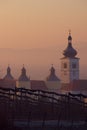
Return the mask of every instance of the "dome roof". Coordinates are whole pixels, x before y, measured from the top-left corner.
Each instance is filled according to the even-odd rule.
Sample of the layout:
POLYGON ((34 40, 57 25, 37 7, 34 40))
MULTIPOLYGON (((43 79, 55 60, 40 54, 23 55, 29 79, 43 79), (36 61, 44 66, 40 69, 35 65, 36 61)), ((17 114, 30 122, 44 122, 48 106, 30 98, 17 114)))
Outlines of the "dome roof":
POLYGON ((63 55, 66 57, 75 57, 77 55, 77 51, 72 47, 72 39, 71 34, 69 34, 68 39, 68 44, 67 48, 63 51, 63 55))
POLYGON ((14 79, 12 75, 11 74, 11 70, 9 66, 8 65, 7 72, 7 73, 3 79, 8 80, 13 80, 14 79))
POLYGON ((72 38, 70 34, 69 33, 68 40, 72 40, 72 38))
POLYGON ((64 49, 63 55, 66 57, 75 57, 77 55, 77 51, 73 48, 71 43, 70 42, 65 50, 64 49))
POLYGON ((46 79, 46 81, 60 81, 60 79, 56 76, 54 67, 52 66, 50 70, 50 74, 46 79))
POLYGON ((22 71, 20 77, 17 79, 20 81, 29 81, 31 80, 27 77, 26 72, 26 70, 23 66, 22 71))

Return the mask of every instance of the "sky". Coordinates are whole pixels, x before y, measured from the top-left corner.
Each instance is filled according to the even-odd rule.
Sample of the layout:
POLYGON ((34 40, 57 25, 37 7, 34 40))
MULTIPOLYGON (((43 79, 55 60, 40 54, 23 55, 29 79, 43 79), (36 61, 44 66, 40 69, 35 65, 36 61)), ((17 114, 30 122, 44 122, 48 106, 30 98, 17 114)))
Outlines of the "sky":
POLYGON ((71 29, 71 33, 73 40, 73 47, 77 49, 78 53, 77 57, 80 57, 80 77, 82 78, 86 78, 87 80, 87 68, 86 70, 87 63, 86 59, 87 43, 87 0, 0 0, 0 69, 0 77, 4 77, 2 76, 6 73, 6 69, 9 63, 11 67, 13 75, 17 78, 20 74, 24 63, 27 70, 27 75, 28 75, 33 79, 43 79, 49 74, 49 70, 51 66, 53 63, 56 70, 56 74, 60 77, 60 59, 63 55, 62 54, 63 50, 66 48, 67 44, 68 30, 71 29))

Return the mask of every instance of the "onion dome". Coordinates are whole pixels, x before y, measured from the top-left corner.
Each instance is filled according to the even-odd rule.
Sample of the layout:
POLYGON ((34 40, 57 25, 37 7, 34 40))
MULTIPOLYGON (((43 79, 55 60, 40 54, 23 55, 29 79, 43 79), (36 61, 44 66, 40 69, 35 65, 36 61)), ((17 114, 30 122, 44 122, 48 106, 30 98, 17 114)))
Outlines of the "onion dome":
POLYGON ((46 79, 46 81, 60 81, 60 79, 56 76, 54 66, 53 68, 53 64, 50 70, 50 74, 46 79))
POLYGON ((72 58, 76 56, 77 55, 77 51, 72 47, 72 38, 70 33, 69 32, 68 40, 68 44, 67 48, 63 51, 63 55, 66 57, 71 57, 72 58))
POLYGON ((3 79, 8 80, 13 80, 14 79, 12 75, 11 74, 11 70, 9 66, 8 66, 7 70, 7 74, 6 75, 3 79))
POLYGON ((70 33, 69 32, 68 41, 72 41, 72 38, 70 33))
POLYGON ((27 77, 26 72, 26 70, 23 65, 23 68, 22 68, 20 77, 17 79, 20 81, 29 81, 31 80, 27 77))

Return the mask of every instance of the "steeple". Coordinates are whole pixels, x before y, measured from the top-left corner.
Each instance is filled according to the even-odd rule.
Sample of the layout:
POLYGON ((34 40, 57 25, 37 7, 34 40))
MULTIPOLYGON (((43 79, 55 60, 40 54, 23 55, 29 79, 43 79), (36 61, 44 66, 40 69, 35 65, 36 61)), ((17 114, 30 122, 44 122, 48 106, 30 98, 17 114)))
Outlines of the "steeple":
POLYGON ((61 59, 61 83, 65 85, 65 86, 70 83, 70 82, 74 80, 78 80, 79 78, 79 59, 77 56, 76 58, 77 52, 72 46, 72 40, 71 31, 69 31, 68 40, 68 46, 67 47, 63 52, 64 57, 62 58, 61 59))
POLYGON ((72 42, 71 31, 70 29, 69 31, 68 42, 72 43, 70 42, 72 42))
POLYGON ((53 67, 53 63, 52 66, 50 70, 50 74, 53 75, 55 75, 55 68, 53 67))
POLYGON ((68 41, 68 45, 66 49, 63 51, 63 55, 66 57, 74 58, 77 54, 77 52, 72 46, 72 40, 71 31, 69 31, 68 41))
POLYGON ((21 74, 18 80, 21 81, 28 81, 31 80, 27 77, 26 73, 26 70, 23 64, 23 67, 21 71, 21 74))
POLYGON ((53 67, 53 63, 52 66, 50 70, 50 75, 45 79, 48 81, 59 81, 59 79, 56 75, 55 72, 55 68, 53 67))
POLYGON ((11 74, 11 69, 8 65, 7 69, 7 73, 5 77, 2 79, 7 79, 11 80, 14 79, 12 75, 11 74))

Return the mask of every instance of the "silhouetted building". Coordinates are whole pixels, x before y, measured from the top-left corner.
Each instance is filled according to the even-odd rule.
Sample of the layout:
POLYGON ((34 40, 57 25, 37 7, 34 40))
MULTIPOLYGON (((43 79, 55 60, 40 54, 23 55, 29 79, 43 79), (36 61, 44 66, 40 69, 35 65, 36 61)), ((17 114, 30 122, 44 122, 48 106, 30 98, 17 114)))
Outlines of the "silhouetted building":
POLYGON ((13 80, 14 79, 11 73, 11 69, 8 65, 7 72, 7 73, 3 79, 6 80, 13 80))
POLYGON ((26 69, 24 67, 24 65, 21 71, 21 74, 17 81, 16 82, 16 87, 20 88, 24 88, 29 89, 31 88, 30 83, 30 78, 28 78, 28 76, 26 74, 26 69))
POLYGON ((18 79, 19 80, 15 80, 11 73, 11 69, 8 65, 7 71, 7 73, 2 80, 1 78, 0 80, 0 87, 11 88, 16 88, 14 87, 30 89, 35 90, 39 90, 50 91, 60 93, 69 93, 67 92, 76 93, 80 93, 87 94, 87 80, 83 80, 79 79, 79 59, 77 56, 76 58, 77 52, 72 46, 72 39, 71 34, 69 31, 68 41, 68 45, 66 49, 63 52, 64 57, 62 58, 61 59, 61 77, 60 79, 56 76, 55 69, 53 66, 53 64, 50 70, 50 74, 47 76, 46 80, 29 80, 31 79, 27 76, 25 67, 23 65, 22 71, 21 69, 21 74, 18 79))
POLYGON ((7 72, 7 73, 3 79, 0 79, 0 87, 7 88, 15 88, 16 86, 16 81, 13 77, 11 73, 11 69, 8 65, 7 72))
POLYGON ((87 94, 87 80, 83 79, 84 80, 81 79, 79 80, 73 80, 69 85, 65 87, 63 85, 62 90, 62 92, 66 93, 70 92, 76 94, 82 93, 83 94, 87 94))
POLYGON ((34 90, 41 90, 48 91, 48 89, 45 83, 45 81, 39 80, 33 80, 29 81, 31 82, 31 89, 34 90))
POLYGON ((52 66, 50 70, 50 73, 48 77, 47 77, 45 82, 48 89, 48 91, 59 92, 60 92, 61 82, 60 84, 60 79, 56 76, 55 72, 55 68, 52 66))
POLYGON ((66 86, 65 87, 71 82, 74 80, 78 80, 79 78, 79 58, 76 57, 77 53, 77 52, 72 46, 72 38, 70 33, 69 31, 68 42, 68 46, 67 47, 63 52, 64 57, 62 58, 61 59, 61 80, 62 86, 66 86))

